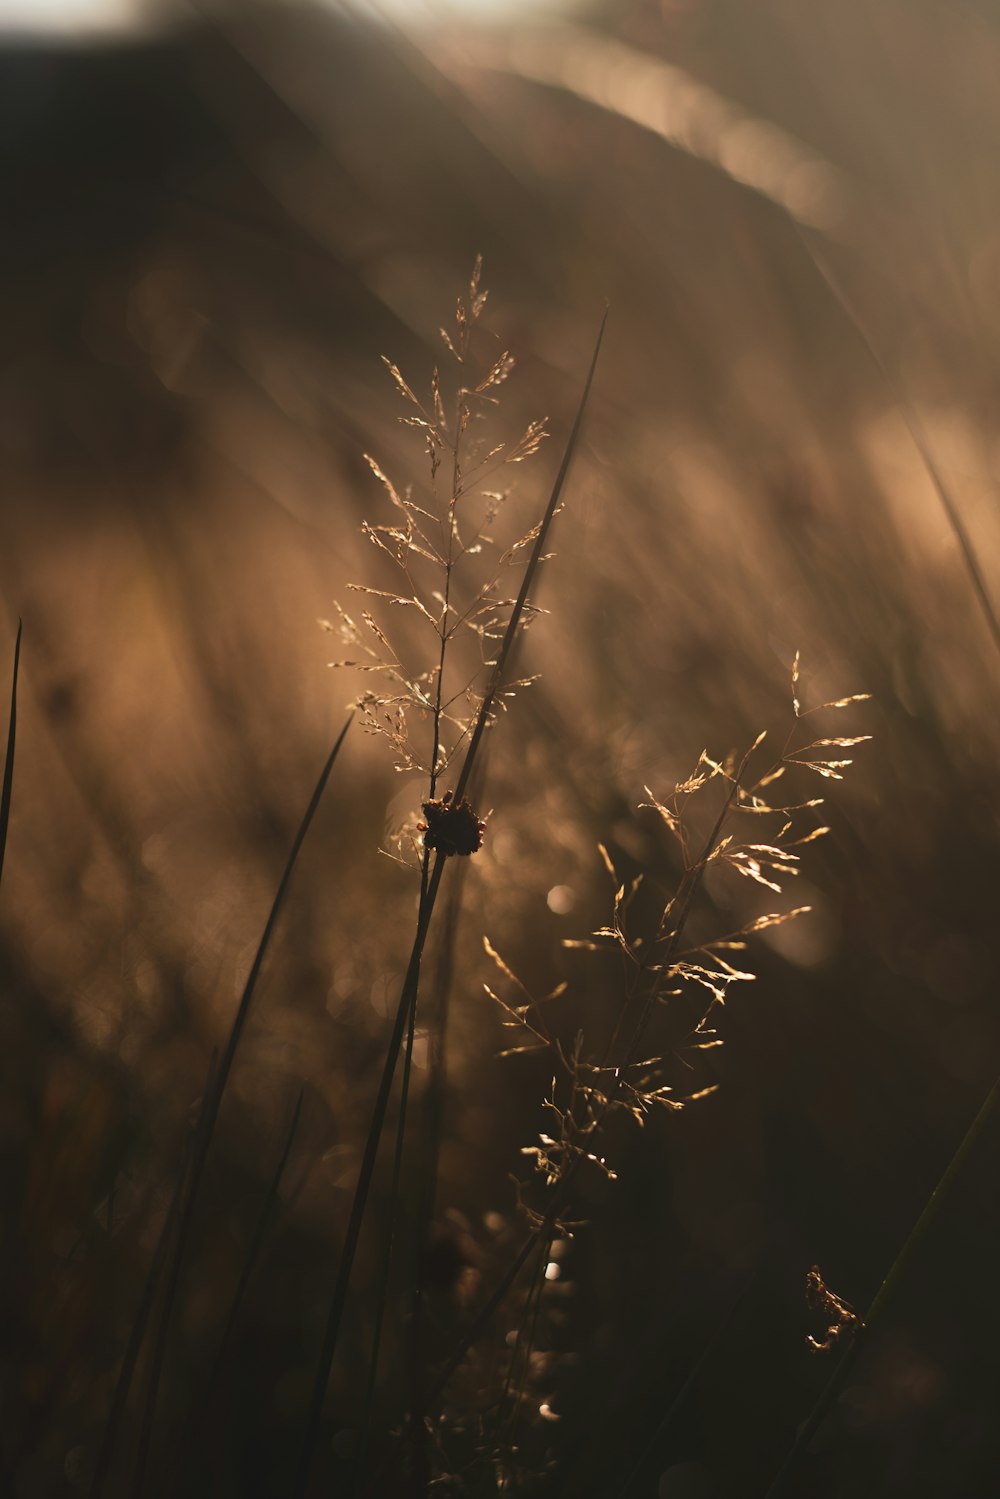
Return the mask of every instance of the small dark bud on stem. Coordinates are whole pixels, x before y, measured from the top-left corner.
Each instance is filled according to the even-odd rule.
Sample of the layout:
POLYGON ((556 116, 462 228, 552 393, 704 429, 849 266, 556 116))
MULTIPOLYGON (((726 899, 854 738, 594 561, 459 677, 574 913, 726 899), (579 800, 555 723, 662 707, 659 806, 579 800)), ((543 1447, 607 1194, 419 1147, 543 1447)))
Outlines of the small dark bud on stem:
POLYGON ((452 801, 453 792, 447 791, 442 799, 428 800, 421 805, 426 821, 418 825, 424 834, 426 848, 448 855, 470 855, 481 849, 487 824, 479 818, 464 798, 456 802, 452 801))

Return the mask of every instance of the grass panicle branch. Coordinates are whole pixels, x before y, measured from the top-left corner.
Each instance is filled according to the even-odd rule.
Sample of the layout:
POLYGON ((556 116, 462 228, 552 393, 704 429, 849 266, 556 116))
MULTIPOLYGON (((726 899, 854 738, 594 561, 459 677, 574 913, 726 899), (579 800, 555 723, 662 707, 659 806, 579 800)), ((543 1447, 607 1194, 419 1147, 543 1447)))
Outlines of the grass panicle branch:
MULTIPOLYGON (((781 893, 780 881, 798 874, 799 850, 829 831, 817 826, 798 836, 796 815, 822 806, 821 797, 792 802, 775 799, 771 789, 794 769, 839 779, 849 760, 829 761, 829 748, 857 745, 869 735, 829 735, 797 745, 796 724, 816 712, 841 709, 868 698, 863 692, 804 711, 798 698, 799 656, 792 666, 793 724, 779 757, 748 786, 747 769, 765 737, 761 733, 737 763, 731 765, 702 754, 695 769, 665 802, 652 795, 645 806, 655 810, 681 850, 684 868, 679 885, 663 904, 651 933, 631 935, 627 911, 639 884, 622 882, 606 850, 600 850, 615 890, 613 920, 586 939, 564 945, 585 950, 619 950, 625 964, 625 984, 612 1034, 600 1062, 586 1062, 580 1036, 569 1052, 552 1036, 538 1005, 488 941, 487 951, 504 977, 516 986, 519 1003, 509 1004, 487 987, 486 993, 500 1005, 504 1025, 527 1035, 525 1046, 507 1048, 507 1054, 548 1049, 554 1070, 565 1078, 568 1101, 560 1106, 554 1090, 546 1105, 559 1127, 525 1150, 544 1179, 549 1198, 540 1209, 528 1209, 530 1232, 433 1382, 432 1397, 438 1401, 473 1346, 480 1340, 543 1241, 559 1228, 578 1172, 586 1162, 615 1177, 597 1143, 610 1117, 624 1109, 639 1125, 652 1107, 679 1108, 714 1089, 702 1088, 678 1100, 662 1071, 662 1059, 641 1060, 648 1029, 658 1009, 671 1013, 686 990, 708 995, 670 1049, 675 1053, 709 1050, 720 1043, 710 1022, 734 983, 754 978, 729 960, 754 934, 805 915, 808 906, 756 917, 735 930, 693 947, 683 947, 684 934, 708 869, 721 864, 768 890, 781 893), (717 780, 724 784, 723 798, 698 852, 693 854, 687 822, 689 801, 717 780), (781 825, 769 843, 744 841, 726 831, 732 819, 775 816, 781 825)), ((564 984, 549 999, 563 994, 564 984)))

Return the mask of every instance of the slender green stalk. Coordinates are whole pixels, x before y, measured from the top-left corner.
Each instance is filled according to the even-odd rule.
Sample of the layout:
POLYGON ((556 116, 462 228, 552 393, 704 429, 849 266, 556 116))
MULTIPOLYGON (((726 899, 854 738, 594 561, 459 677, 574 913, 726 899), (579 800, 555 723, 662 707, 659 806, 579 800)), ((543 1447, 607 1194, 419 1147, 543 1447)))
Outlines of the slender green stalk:
POLYGON ((16 734, 17 699, 20 653, 23 625, 19 619, 15 645, 9 715, 9 722, 2 788, 0 792, 0 881, 2 877, 9 822, 12 795, 16 734))
POLYGON ((168 1331, 192 1224, 197 1195, 227 1084, 241 1037, 245 1028, 259 975, 290 885, 297 859, 351 722, 348 718, 324 765, 298 828, 265 925, 218 1068, 205 1092, 191 1164, 183 1190, 176 1244, 166 1284, 161 1319, 152 1355, 149 1382, 140 1434, 132 1488, 133 1499, 140 1499, 143 1488, 168 1331))

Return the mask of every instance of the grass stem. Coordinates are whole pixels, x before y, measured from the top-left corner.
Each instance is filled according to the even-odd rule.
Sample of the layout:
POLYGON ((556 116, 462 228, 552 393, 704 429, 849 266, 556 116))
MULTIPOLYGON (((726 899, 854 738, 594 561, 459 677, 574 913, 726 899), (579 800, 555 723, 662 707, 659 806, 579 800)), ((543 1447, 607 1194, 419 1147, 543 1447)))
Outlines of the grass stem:
POLYGON ((15 644, 7 740, 2 788, 0 792, 0 881, 2 879, 11 805, 15 754, 17 707, 17 694, 21 643, 23 624, 19 619, 15 644))
MULTIPOLYGON (((306 1491, 319 1435, 324 1400, 335 1355, 365 1212, 398 1059, 411 1007, 416 1004, 421 964, 428 930, 442 877, 446 856, 439 850, 422 894, 417 929, 396 1013, 360 1167, 308 1412, 298 1467, 290 1492, 291 1499, 301 1499, 306 1491)), ((461 801, 475 767, 480 745, 499 691, 530 589, 538 569, 551 523, 557 511, 568 472, 578 444, 607 321, 608 310, 604 312, 584 387, 564 453, 502 640, 486 691, 479 706, 454 795, 455 804, 461 801)))
POLYGON ((169 1326, 193 1219, 197 1195, 227 1084, 249 1013, 254 992, 292 877, 300 851, 351 723, 350 716, 345 723, 323 767, 297 831, 250 969, 219 1067, 205 1093, 193 1155, 179 1219, 176 1245, 166 1285, 162 1315, 152 1358, 150 1377, 141 1429, 131 1499, 141 1499, 169 1326))

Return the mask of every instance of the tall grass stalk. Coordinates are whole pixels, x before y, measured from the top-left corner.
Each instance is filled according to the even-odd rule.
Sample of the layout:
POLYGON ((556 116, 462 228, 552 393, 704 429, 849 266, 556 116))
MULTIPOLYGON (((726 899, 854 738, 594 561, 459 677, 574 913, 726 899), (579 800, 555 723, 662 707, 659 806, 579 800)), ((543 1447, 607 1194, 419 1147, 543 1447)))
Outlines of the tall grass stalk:
MULTIPOLYGON (((431 865, 429 847, 425 844, 421 865, 421 889, 416 930, 382 1070, 379 1087, 361 1161, 309 1407, 298 1467, 291 1491, 292 1499, 300 1499, 306 1490, 318 1440, 325 1396, 338 1343, 351 1277, 399 1055, 411 1013, 416 1006, 423 953, 447 857, 439 848, 431 865)), ((484 693, 478 707, 453 796, 453 806, 461 802, 469 785, 484 734, 505 681, 509 658, 544 551, 554 516, 559 509, 566 478, 579 441, 607 322, 605 309, 576 414, 546 508, 536 532, 516 600, 511 609, 484 693)), ((436 772, 440 747, 440 720, 444 704, 441 665, 443 658, 439 656, 434 725, 434 750, 430 765, 431 786, 436 789, 436 772)), ((474 296, 478 286, 478 265, 472 288, 474 296)), ((448 628, 445 611, 442 633, 448 628)))
MULTIPOLYGON (((422 1102, 422 1114, 415 1155, 414 1224, 411 1247, 412 1259, 407 1348, 411 1432, 415 1472, 423 1466, 427 1435, 425 1412, 426 1333, 425 1266, 437 1196, 437 1180, 444 1113, 447 1070, 447 1030, 450 994, 454 971, 456 939, 467 865, 461 864, 452 878, 437 948, 437 960, 434 977, 435 1009, 428 1017, 428 1075, 422 1102)), ((481 758, 474 785, 481 781, 485 761, 481 758)))
POLYGON ((409 1100, 412 1066, 416 1008, 411 1005, 408 1017, 401 1078, 398 1123, 394 1146, 388 1220, 377 1289, 368 1378, 361 1423, 359 1431, 355 1492, 358 1499, 362 1495, 376 1389, 383 1328, 397 1235, 404 1150, 406 1135, 405 1129, 409 1100))
POLYGON ((312 1391, 298 1467, 290 1494, 296 1499, 305 1493, 310 1474, 322 1416, 323 1405, 338 1341, 352 1271, 390 1097, 394 1075, 410 1013, 417 991, 420 967, 429 919, 443 874, 444 855, 438 854, 421 900, 417 931, 393 1024, 355 1190, 312 1391))

